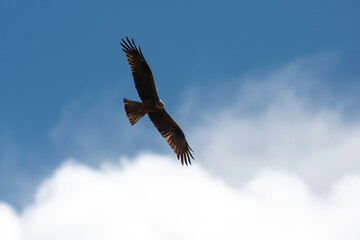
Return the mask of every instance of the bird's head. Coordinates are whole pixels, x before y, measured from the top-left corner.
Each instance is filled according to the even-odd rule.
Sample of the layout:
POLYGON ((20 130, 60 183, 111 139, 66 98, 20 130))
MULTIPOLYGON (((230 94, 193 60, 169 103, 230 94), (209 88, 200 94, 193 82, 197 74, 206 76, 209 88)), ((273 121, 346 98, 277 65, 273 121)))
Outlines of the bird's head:
POLYGON ((163 101, 159 99, 156 103, 156 107, 159 109, 164 109, 165 104, 164 103, 163 101))

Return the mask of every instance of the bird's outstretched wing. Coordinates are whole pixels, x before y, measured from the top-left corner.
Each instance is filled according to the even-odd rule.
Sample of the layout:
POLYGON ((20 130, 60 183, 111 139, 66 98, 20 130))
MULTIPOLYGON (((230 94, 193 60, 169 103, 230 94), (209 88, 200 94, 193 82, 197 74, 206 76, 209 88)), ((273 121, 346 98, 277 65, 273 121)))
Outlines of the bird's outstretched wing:
POLYGON ((194 159, 191 153, 192 150, 186 141, 185 136, 181 129, 165 110, 161 110, 163 111, 148 113, 151 120, 160 133, 166 140, 170 146, 174 151, 177 155, 177 159, 181 159, 181 163, 188 165, 188 162, 191 166, 191 158, 194 159))
POLYGON ((134 77, 135 86, 142 101, 150 99, 154 99, 158 98, 158 97, 153 77, 151 70, 146 61, 141 51, 140 45, 139 48, 137 48, 133 39, 129 40, 126 36, 126 42, 123 38, 121 44, 126 55, 132 73, 133 79, 134 77))

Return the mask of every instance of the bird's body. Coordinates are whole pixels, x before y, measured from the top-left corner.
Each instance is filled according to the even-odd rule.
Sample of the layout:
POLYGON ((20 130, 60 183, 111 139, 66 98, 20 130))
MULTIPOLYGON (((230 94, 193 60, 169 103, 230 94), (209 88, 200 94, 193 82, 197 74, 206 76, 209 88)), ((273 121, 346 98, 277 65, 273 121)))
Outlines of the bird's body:
POLYGON ((124 101, 125 111, 130 122, 133 125, 142 117, 146 114, 162 111, 160 110, 164 109, 163 105, 160 105, 164 103, 160 100, 156 100, 152 99, 143 101, 142 102, 138 102, 130 100, 124 98, 123 101, 124 101))
POLYGON ((127 41, 123 40, 121 44, 128 60, 134 80, 136 88, 142 101, 138 102, 126 99, 123 99, 126 114, 131 124, 133 125, 146 114, 148 114, 149 118, 177 155, 177 159, 181 159, 181 164, 186 164, 191 163, 190 159, 193 158, 191 151, 192 151, 185 138, 184 134, 180 128, 176 123, 164 109, 165 104, 158 97, 152 73, 142 54, 140 46, 137 48, 133 40, 131 41, 126 37, 127 41))

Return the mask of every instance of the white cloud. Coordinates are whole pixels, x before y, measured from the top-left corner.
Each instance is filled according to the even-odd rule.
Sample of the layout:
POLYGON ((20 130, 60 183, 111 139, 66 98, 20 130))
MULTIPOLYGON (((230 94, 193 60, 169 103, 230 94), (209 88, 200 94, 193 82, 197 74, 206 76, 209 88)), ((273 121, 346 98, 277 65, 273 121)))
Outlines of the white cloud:
POLYGON ((183 239, 294 239, 360 239, 360 175, 349 176, 339 181, 325 194, 315 194, 309 190, 302 180, 294 175, 282 172, 270 170, 261 171, 241 188, 235 189, 228 186, 221 180, 212 178, 200 167, 180 167, 177 162, 162 156, 143 154, 130 163, 123 159, 121 164, 104 164, 100 170, 95 169, 73 162, 67 162, 39 187, 34 203, 28 205, 17 218, 7 205, 0 205, 0 217, 0 229, 11 229, 4 239, 28 240, 87 239, 183 239))
MULTIPOLYGON (((183 129, 191 146, 195 152, 196 162, 233 185, 240 186, 258 171, 266 167, 295 173, 302 177, 313 189, 324 190, 337 180, 348 173, 360 173, 360 125, 358 121, 352 121, 345 117, 342 110, 349 101, 344 95, 336 95, 337 92, 328 87, 333 82, 336 75, 337 57, 333 55, 322 55, 293 61, 281 67, 254 72, 232 81, 209 86, 193 87, 186 93, 177 113, 171 109, 167 109, 183 129)), ((81 102, 66 107, 58 124, 50 136, 60 159, 72 156, 83 162, 92 163, 99 163, 98 159, 115 159, 124 152, 132 155, 141 149, 151 149, 155 151, 172 152, 146 117, 132 128, 125 117, 119 93, 112 90, 92 100, 93 104, 81 102)))
MULTIPOLYGON (((345 95, 336 95, 337 91, 329 87, 336 77, 337 55, 323 55, 297 60, 276 68, 255 72, 228 82, 222 82, 216 85, 192 87, 184 95, 177 112, 172 109, 167 109, 183 129, 191 146, 194 150, 195 164, 200 164, 211 172, 234 186, 240 186, 258 171, 264 168, 269 168, 292 172, 299 175, 314 189, 323 190, 348 173, 360 173, 360 121, 349 120, 344 114, 343 110, 350 101, 345 95)), ((99 163, 98 159, 115 159, 123 153, 132 154, 142 149, 151 149, 155 152, 173 152, 160 136, 147 118, 143 119, 135 126, 131 127, 126 118, 117 92, 111 91, 97 99, 93 105, 87 108, 80 104, 66 108, 58 125, 52 132, 52 139, 62 159, 71 156, 88 163, 99 163)))
MULTIPOLYGON (((206 103, 212 107, 211 99, 204 90, 193 91, 185 97, 193 104, 185 104, 194 107, 186 112, 193 113, 200 109, 200 124, 188 135, 188 139, 194 143, 195 154, 202 165, 215 174, 225 179, 233 185, 240 186, 254 174, 265 167, 296 173, 314 188, 324 190, 332 183, 348 173, 360 173, 360 125, 358 121, 352 121, 347 118, 342 111, 342 103, 339 96, 329 94, 331 89, 326 89, 328 71, 320 67, 326 63, 326 59, 322 61, 318 59, 303 59, 289 64, 281 68, 261 74, 249 75, 240 80, 236 87, 228 87, 221 93, 222 97, 216 97, 215 102, 223 102, 219 106, 210 109, 206 106, 204 111, 200 105, 206 103), (196 100, 200 94, 205 94, 204 98, 210 99, 210 103, 196 100), (337 104, 332 104, 335 97, 337 104), (227 99, 226 103, 220 99, 227 99), (230 97, 225 98, 225 94, 230 97)), ((215 94, 211 91, 210 96, 215 94)))
MULTIPOLYGON (((327 59, 316 58, 296 61, 281 68, 247 76, 222 86, 194 88, 186 94, 187 102, 180 103, 183 107, 175 117, 183 128, 195 153, 196 159, 192 167, 182 167, 173 157, 146 154, 130 159, 123 158, 118 163, 104 163, 97 169, 70 160, 56 170, 54 175, 41 184, 33 203, 29 204, 17 215, 7 203, 0 204, 0 230, 0 239, 34 240, 51 239, 213 239, 360 239, 360 148, 360 124, 346 118, 341 110, 342 102, 335 103, 322 87, 327 80, 328 72, 322 67, 331 65, 327 59), (195 123, 188 124, 180 119, 196 119, 195 123)), ((91 162, 88 158, 107 159, 107 153, 121 155, 116 149, 132 145, 139 138, 144 146, 152 146, 162 140, 165 148, 171 152, 150 123, 132 128, 136 140, 121 136, 126 119, 119 123, 120 105, 111 94, 87 111, 76 105, 67 109, 51 136, 59 152, 75 152, 84 162, 91 162), (148 138, 142 136, 149 131, 158 137, 149 145, 148 138)))
POLYGON ((18 218, 18 217, 12 208, 8 205, 0 202, 0 239, 13 240, 21 240, 21 233, 22 235, 20 222, 18 218))

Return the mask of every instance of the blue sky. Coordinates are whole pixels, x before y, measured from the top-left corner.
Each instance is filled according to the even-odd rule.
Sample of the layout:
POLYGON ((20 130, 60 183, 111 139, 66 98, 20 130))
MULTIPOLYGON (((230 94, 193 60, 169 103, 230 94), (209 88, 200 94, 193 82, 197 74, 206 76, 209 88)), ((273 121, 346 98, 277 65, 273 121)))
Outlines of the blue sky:
MULTIPOLYGON (((241 86, 241 92, 251 104, 240 107, 255 113, 265 106, 247 93, 246 87, 249 82, 270 81, 269 88, 277 92, 281 87, 269 80, 277 76, 283 77, 287 71, 296 74, 285 85, 299 94, 302 103, 333 111, 350 125, 359 120, 360 32, 358 28, 360 4, 356 1, 185 1, 178 2, 164 1, 31 1, 15 1, 3 0, 0 4, 0 200, 20 209, 31 202, 40 182, 50 176, 69 156, 89 166, 99 166, 106 160, 113 160, 123 156, 134 156, 143 151, 165 154, 172 153, 147 119, 131 128, 123 111, 122 98, 138 99, 129 68, 119 42, 125 36, 132 37, 140 45, 154 75, 159 94, 166 104, 166 108, 175 118, 186 134, 197 139, 193 148, 198 154, 199 162, 206 162, 207 155, 201 152, 201 130, 207 116, 222 106, 239 106, 232 102, 237 100, 238 86, 241 86), (209 101, 209 106, 203 106, 201 101, 209 101), (194 106, 206 111, 198 111, 194 106)), ((267 101, 272 102, 277 97, 270 97, 267 101)), ((239 116, 248 116, 239 110, 239 116)))

